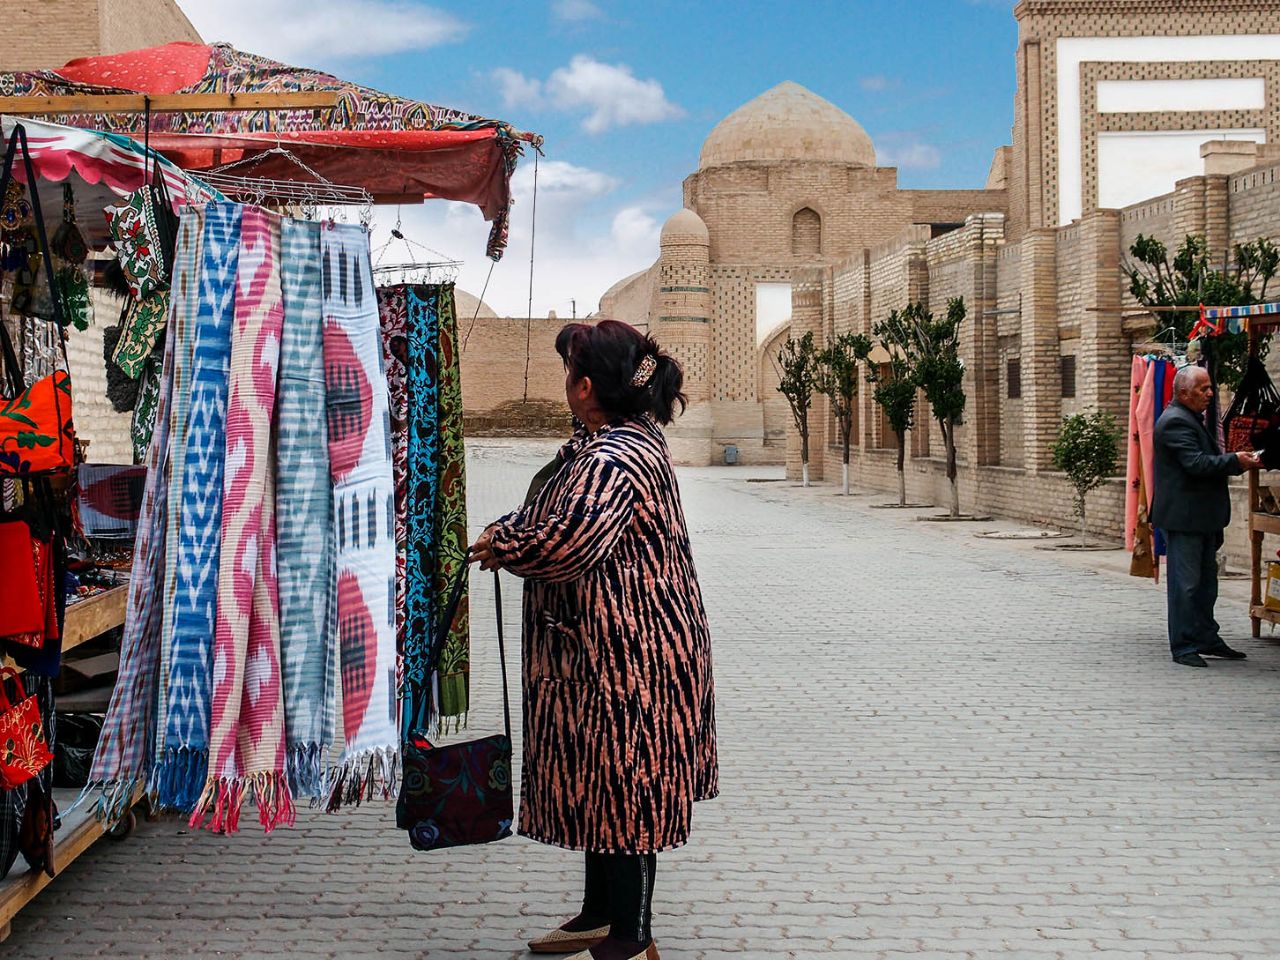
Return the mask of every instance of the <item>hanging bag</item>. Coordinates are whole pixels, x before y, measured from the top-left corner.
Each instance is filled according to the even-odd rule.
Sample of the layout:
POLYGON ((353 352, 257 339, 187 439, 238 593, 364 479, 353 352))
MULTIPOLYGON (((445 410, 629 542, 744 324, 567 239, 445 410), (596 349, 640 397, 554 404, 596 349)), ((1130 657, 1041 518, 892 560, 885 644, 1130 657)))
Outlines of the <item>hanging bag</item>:
MULTIPOLYGON (((408 831, 410 843, 417 850, 429 850, 493 842, 511 836, 514 811, 511 777, 512 748, 509 692, 507 683, 500 583, 495 570, 495 587, 499 657, 502 680, 505 733, 474 741, 434 748, 420 732, 411 732, 402 750, 403 779, 397 805, 397 826, 408 831)), ((454 581, 429 658, 429 669, 433 674, 443 645, 450 632, 469 573, 465 562, 454 581)))
MULTIPOLYGON (((68 470, 75 465, 75 438, 72 417, 72 398, 70 377, 66 370, 58 370, 27 387, 4 318, 0 315, 0 342, 8 385, 6 396, 0 398, 0 476, 20 476, 68 470)), ((0 179, 0 196, 4 196, 12 181, 13 165, 19 146, 21 148, 30 201, 52 305, 51 312, 65 361, 65 336, 62 330, 62 309, 54 276, 47 235, 37 191, 37 182, 28 148, 25 128, 19 123, 10 138, 0 179)))
POLYGON ((16 788, 42 772, 54 756, 48 747, 37 698, 26 694, 20 674, 11 667, 0 670, 0 787, 7 789, 16 788), (13 701, 8 697, 4 682, 10 679, 16 692, 13 701))
POLYGON ((1250 356, 1239 388, 1223 420, 1223 424, 1226 452, 1231 453, 1254 450, 1257 436, 1280 422, 1280 393, 1273 384, 1262 362, 1255 356, 1250 356))
POLYGON ((133 299, 141 301, 158 292, 167 290, 170 283, 176 246, 178 223, 157 156, 148 168, 148 182, 123 199, 122 203, 104 208, 110 234, 117 252, 118 260, 133 299))

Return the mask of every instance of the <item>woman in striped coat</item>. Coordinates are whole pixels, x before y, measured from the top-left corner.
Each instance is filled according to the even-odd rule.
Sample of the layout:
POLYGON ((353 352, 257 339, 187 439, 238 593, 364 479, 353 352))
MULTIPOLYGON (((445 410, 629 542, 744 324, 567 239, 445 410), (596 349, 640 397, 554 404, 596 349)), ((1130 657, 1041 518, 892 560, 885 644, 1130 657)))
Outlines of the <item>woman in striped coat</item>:
POLYGON ((525 507, 492 524, 472 550, 487 570, 498 566, 526 579, 524 602, 524 750, 519 830, 532 839, 586 853, 585 898, 580 916, 529 944, 534 952, 579 953, 577 960, 657 960, 649 925, 657 853, 683 845, 688 839, 693 803, 717 794, 717 763, 710 639, 673 466, 660 425, 671 421, 676 403, 684 404, 681 367, 650 338, 624 323, 605 321, 596 326, 572 324, 561 332, 556 345, 566 365, 566 399, 582 427, 561 453, 562 465, 525 507))

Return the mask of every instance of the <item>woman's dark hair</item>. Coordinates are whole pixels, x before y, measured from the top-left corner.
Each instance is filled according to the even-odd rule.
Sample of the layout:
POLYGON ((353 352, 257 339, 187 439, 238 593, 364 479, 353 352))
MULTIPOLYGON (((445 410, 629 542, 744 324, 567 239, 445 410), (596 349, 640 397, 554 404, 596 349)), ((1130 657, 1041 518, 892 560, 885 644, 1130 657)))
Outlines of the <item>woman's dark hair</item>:
POLYGON ((663 351, 652 337, 621 321, 605 320, 593 325, 578 323, 566 325, 557 336, 556 349, 575 381, 590 377, 601 410, 612 417, 649 413, 664 426, 674 420, 676 402, 683 413, 688 400, 682 391, 683 372, 679 362, 663 351))

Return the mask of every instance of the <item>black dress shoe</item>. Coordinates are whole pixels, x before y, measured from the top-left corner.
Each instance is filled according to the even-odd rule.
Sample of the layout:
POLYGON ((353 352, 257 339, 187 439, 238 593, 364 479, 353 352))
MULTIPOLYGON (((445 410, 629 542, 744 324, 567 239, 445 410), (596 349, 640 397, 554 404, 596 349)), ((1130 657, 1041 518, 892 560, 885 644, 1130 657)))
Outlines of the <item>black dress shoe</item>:
POLYGON ((1207 662, 1197 653, 1190 653, 1173 657, 1173 661, 1178 664, 1191 667, 1208 667, 1207 662))
POLYGON ((1241 651, 1236 650, 1223 643, 1208 650, 1201 651, 1201 655, 1231 660, 1243 660, 1247 659, 1247 654, 1241 651))

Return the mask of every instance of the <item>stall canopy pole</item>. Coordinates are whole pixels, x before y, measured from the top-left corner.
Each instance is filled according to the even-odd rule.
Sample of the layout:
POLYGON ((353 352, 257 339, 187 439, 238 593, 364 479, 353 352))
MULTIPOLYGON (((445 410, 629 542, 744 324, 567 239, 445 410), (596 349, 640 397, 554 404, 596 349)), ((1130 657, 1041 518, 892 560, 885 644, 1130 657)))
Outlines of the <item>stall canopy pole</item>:
POLYGON ((524 379, 524 391, 523 402, 527 403, 529 398, 529 383, 531 356, 531 339, 532 307, 534 276, 534 259, 536 236, 536 219, 538 176, 538 151, 534 153, 534 173, 531 227, 531 241, 528 302, 526 321, 526 359, 524 379))

